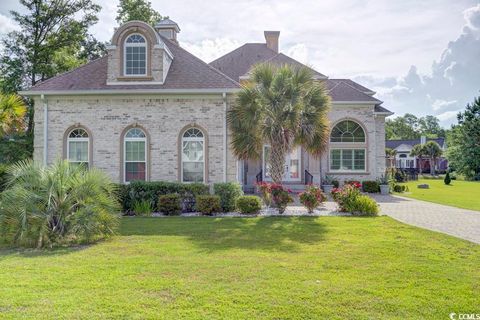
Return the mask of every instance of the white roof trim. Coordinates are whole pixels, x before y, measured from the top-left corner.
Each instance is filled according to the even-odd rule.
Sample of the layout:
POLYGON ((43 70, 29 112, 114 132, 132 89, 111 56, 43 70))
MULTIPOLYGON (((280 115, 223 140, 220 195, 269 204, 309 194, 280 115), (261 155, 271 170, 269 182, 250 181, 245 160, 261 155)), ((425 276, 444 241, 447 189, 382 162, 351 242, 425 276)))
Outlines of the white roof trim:
POLYGON ((48 95, 98 95, 121 94, 200 94, 234 93, 237 92, 241 89, 239 88, 211 88, 206 89, 111 89, 89 90, 56 90, 38 91, 34 90, 30 91, 23 91, 17 92, 21 95, 27 96, 48 95))
POLYGON ((165 44, 163 41, 163 40, 160 39, 161 42, 158 44, 154 45, 154 48, 159 48, 165 50, 165 51, 172 60, 173 60, 174 57, 170 50, 165 44))

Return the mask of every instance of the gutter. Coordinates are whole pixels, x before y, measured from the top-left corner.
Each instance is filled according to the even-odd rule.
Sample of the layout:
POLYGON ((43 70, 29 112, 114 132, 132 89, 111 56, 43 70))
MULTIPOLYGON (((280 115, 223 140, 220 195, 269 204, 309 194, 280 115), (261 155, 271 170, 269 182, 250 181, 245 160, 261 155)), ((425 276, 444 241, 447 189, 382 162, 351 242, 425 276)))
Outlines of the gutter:
POLYGON ((207 89, 110 89, 88 90, 32 90, 20 91, 17 93, 24 96, 49 95, 61 96, 82 95, 108 95, 125 94, 129 95, 134 94, 214 94, 233 93, 238 92, 240 88, 211 88, 207 89))
POLYGON ((48 160, 48 104, 47 100, 43 94, 41 96, 41 100, 43 103, 44 112, 43 139, 43 163, 46 167, 48 160))
POLYGON ((224 125, 223 136, 223 157, 224 163, 223 178, 223 182, 227 182, 227 103, 226 92, 222 92, 223 106, 223 121, 224 125))

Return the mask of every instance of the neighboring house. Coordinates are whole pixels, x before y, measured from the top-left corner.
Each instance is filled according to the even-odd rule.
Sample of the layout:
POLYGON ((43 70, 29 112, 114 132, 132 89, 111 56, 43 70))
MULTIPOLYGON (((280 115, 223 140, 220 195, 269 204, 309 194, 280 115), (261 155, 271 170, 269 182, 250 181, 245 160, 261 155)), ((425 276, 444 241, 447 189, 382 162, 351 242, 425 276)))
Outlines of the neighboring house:
MULTIPOLYGON (((232 155, 225 113, 235 101, 235 93, 240 90, 240 82, 245 79, 254 64, 266 61, 279 64, 302 65, 278 51, 279 32, 265 32, 266 43, 252 43, 246 44, 208 65, 178 45, 177 35, 181 28, 174 22, 166 18, 154 27, 139 21, 131 21, 116 29, 108 49, 108 55, 71 71, 39 83, 21 94, 34 98, 35 104, 35 124, 34 159, 49 163, 58 158, 64 158, 76 163, 82 163, 104 170, 115 181, 125 183, 134 180, 161 180, 212 183, 226 181, 237 181, 250 188, 258 180, 269 180, 265 160, 239 161, 232 155)), ((385 118, 393 113, 381 106, 382 102, 373 97, 374 92, 348 79, 330 79, 315 70, 315 78, 325 83, 333 102, 329 115, 332 131, 327 151, 318 160, 299 148, 286 157, 285 183, 302 184, 312 181, 318 183, 325 174, 335 175, 343 179, 374 179, 383 173, 385 168, 385 118)), ((265 145, 265 156, 269 149, 265 145)))
MULTIPOLYGON (((430 173, 430 159, 426 158, 419 159, 418 157, 411 156, 410 153, 414 146, 418 144, 424 144, 429 141, 434 141, 438 143, 444 155, 446 151, 446 143, 445 138, 439 138, 433 139, 422 137, 418 139, 404 140, 386 140, 386 147, 395 150, 396 152, 394 163, 396 168, 405 169, 414 169, 418 171, 420 167, 420 160, 422 163, 421 167, 423 172, 430 173)), ((444 157, 440 157, 436 159, 435 166, 435 170, 442 173, 446 171, 448 167, 448 160, 444 157)))

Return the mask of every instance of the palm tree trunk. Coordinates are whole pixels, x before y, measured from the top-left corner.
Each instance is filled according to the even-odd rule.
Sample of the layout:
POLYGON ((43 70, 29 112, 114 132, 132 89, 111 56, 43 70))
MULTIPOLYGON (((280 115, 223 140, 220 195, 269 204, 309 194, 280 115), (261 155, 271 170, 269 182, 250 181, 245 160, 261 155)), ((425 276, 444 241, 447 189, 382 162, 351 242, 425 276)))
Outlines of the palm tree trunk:
POLYGON ((430 172, 432 176, 435 175, 435 158, 430 158, 430 172))
POLYGON ((285 169, 285 155, 284 148, 271 144, 271 152, 269 162, 270 160, 270 175, 274 183, 281 184, 282 182, 285 169))

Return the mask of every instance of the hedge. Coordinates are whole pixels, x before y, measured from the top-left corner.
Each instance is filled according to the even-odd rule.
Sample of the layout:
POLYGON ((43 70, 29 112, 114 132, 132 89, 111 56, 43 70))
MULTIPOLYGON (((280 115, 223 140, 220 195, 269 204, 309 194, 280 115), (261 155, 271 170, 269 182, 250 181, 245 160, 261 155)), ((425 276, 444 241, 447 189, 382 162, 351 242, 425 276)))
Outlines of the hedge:
POLYGON ((236 201, 239 197, 243 195, 242 189, 239 183, 233 182, 229 182, 227 183, 215 183, 213 187, 214 189, 214 194, 220 197, 221 206, 223 212, 231 212, 235 210, 236 206, 236 201))
POLYGON ((187 212, 191 212, 195 210, 195 197, 198 195, 204 195, 209 194, 209 189, 208 185, 197 183, 186 184, 177 182, 163 182, 165 181, 156 182, 134 181, 127 185, 120 185, 119 188, 118 194, 125 212, 129 212, 133 210, 133 204, 142 201, 147 201, 151 203, 153 208, 158 208, 158 200, 160 195, 173 194, 175 193, 179 195, 182 200, 182 211, 187 212))
POLYGON ((378 182, 374 180, 370 181, 363 181, 362 183, 363 191, 369 193, 376 193, 380 192, 380 186, 378 182))
POLYGON ((204 215, 211 215, 214 213, 219 212, 221 211, 220 198, 218 195, 198 195, 196 198, 196 210, 204 215))
POLYGON ((158 205, 158 210, 163 213, 167 215, 177 215, 181 213, 182 207, 181 199, 179 195, 177 194, 168 194, 166 195, 161 195, 159 196, 158 205))
POLYGON ((237 207, 239 211, 243 214, 257 214, 261 209, 261 204, 262 206, 261 200, 259 197, 250 195, 251 196, 241 196, 237 199, 236 204, 237 207))

